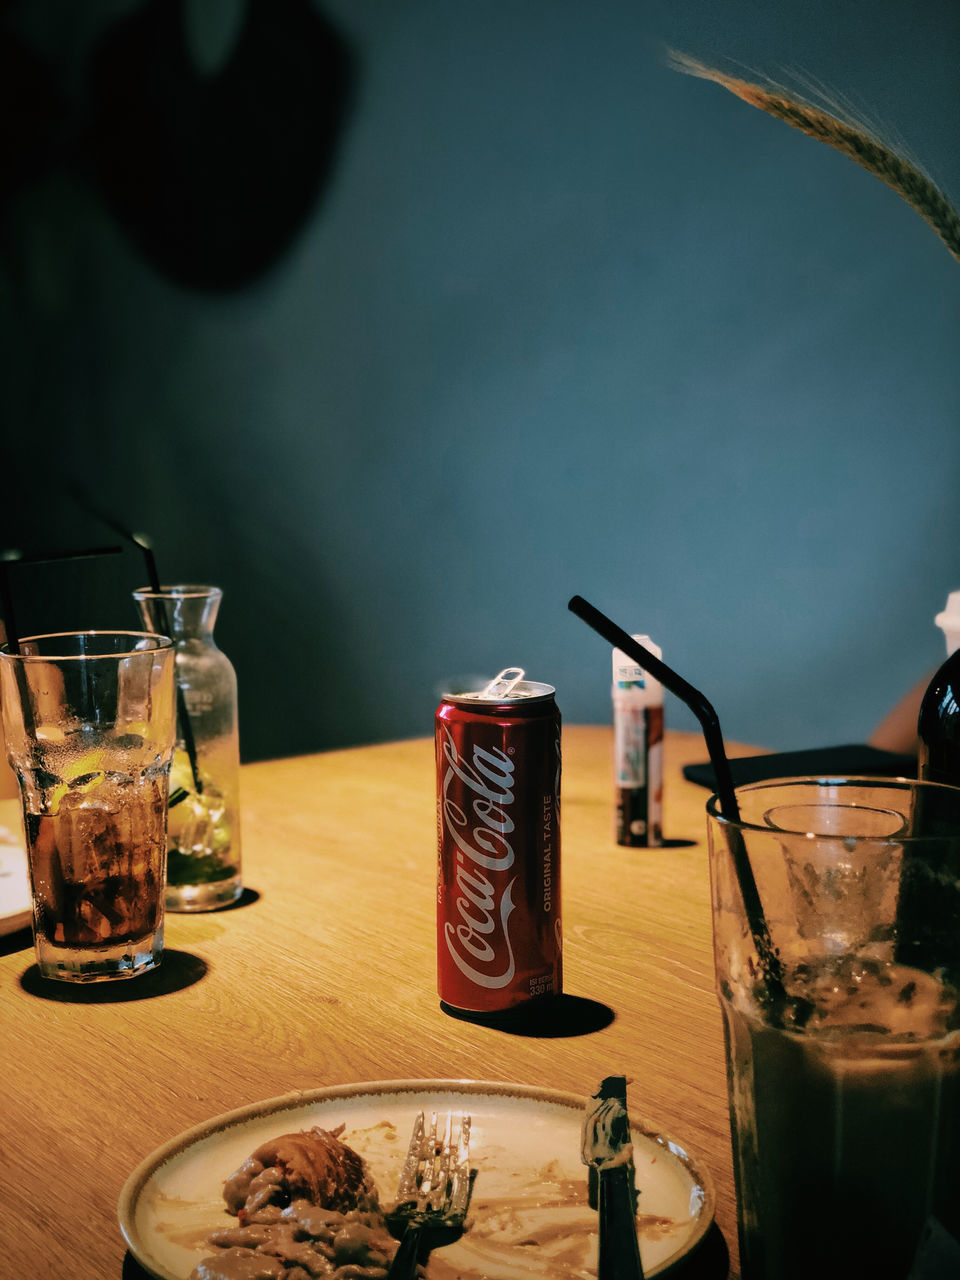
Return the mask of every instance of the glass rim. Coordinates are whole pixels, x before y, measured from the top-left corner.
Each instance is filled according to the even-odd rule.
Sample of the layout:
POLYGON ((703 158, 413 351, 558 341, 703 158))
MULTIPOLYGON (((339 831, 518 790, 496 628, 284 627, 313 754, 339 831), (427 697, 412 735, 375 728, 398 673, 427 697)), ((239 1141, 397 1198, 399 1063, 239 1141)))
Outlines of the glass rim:
MULTIPOLYGON (((746 792, 755 793, 770 789, 793 786, 824 787, 868 786, 889 791, 935 791, 943 793, 954 792, 960 808, 960 786, 927 779, 912 778, 904 775, 802 775, 758 780, 735 787, 735 794, 738 798, 746 792)), ((883 835, 846 835, 835 832, 811 832, 807 829, 774 827, 740 819, 735 821, 727 818, 721 813, 719 794, 713 793, 706 802, 707 816, 722 828, 771 836, 812 836, 819 840, 850 841, 877 844, 898 844, 960 839, 960 825, 955 834, 883 835)))
POLYGON ((160 599, 167 600, 200 598, 215 595, 222 595, 222 588, 213 585, 195 584, 185 584, 161 585, 158 591, 149 586, 138 588, 132 592, 133 597, 138 600, 160 599))
POLYGON ((120 629, 86 629, 86 630, 40 633, 17 638, 17 644, 48 640, 55 641, 69 638, 113 636, 127 638, 132 642, 147 640, 156 642, 146 647, 136 647, 135 642, 125 649, 118 649, 111 652, 67 653, 35 653, 29 654, 12 652, 10 642, 0 645, 0 657, 25 663, 110 660, 135 656, 139 654, 163 652, 174 648, 172 639, 158 633, 120 629))

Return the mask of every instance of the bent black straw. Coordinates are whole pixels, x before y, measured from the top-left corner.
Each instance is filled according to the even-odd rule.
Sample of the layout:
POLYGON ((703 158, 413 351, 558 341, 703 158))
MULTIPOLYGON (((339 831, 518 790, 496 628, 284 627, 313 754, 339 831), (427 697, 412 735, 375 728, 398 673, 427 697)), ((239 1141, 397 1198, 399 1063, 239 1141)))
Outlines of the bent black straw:
POLYGON ((7 550, 0 553, 0 616, 4 619, 7 645, 13 653, 20 653, 18 628, 15 619, 14 608, 7 570, 7 565, 11 563, 26 564, 40 564, 68 560, 99 557, 110 554, 116 554, 122 551, 120 545, 77 550, 33 553, 25 554, 17 550, 7 550))
POLYGON ((714 771, 722 815, 730 822, 739 822, 739 811, 728 760, 725 752, 717 713, 704 695, 697 690, 643 646, 580 596, 574 596, 569 602, 568 608, 617 648, 621 649, 687 705, 700 722, 714 771))
MULTIPOLYGON (((115 522, 111 522, 112 527, 140 548, 143 554, 151 591, 158 596, 156 603, 160 622, 165 634, 170 634, 169 622, 164 601, 161 596, 162 590, 154 556, 149 542, 145 536, 128 531, 115 522)), ((176 697, 179 724, 191 770, 195 791, 198 795, 203 793, 203 785, 199 770, 194 734, 179 675, 176 676, 176 697)))
MULTIPOLYGON (((21 653, 19 628, 15 618, 13 599, 8 574, 8 565, 12 563, 39 564, 68 560, 88 558, 120 553, 123 547, 110 546, 76 550, 33 553, 25 554, 18 550, 6 550, 0 553, 0 616, 4 621, 5 643, 9 653, 17 655, 21 653)), ((15 674, 25 726, 32 730, 33 714, 26 676, 22 663, 15 664, 15 674)))
MULTIPOLYGON (((578 594, 568 601, 568 608, 611 644, 632 658, 686 704, 700 722, 717 782, 717 793, 723 818, 732 824, 739 823, 739 810, 716 711, 703 695, 631 636, 578 594)), ((782 965, 770 938, 759 894, 740 830, 733 824, 727 829, 731 852, 749 925, 767 982, 768 992, 775 1001, 785 1000, 782 965)))
POLYGON ((0 558, 0 616, 3 620, 5 632, 5 643, 12 653, 16 654, 20 652, 18 628, 15 619, 14 608, 10 588, 7 567, 9 553, 4 553, 0 558))
MULTIPOLYGON (((126 540, 139 548, 143 555, 150 588, 153 593, 159 595, 162 590, 156 563, 149 540, 145 535, 136 533, 95 505, 89 495, 80 490, 74 490, 74 497, 78 504, 90 514, 99 519, 126 540)), ((192 724, 187 708, 179 673, 175 674, 175 687, 178 721, 189 763, 196 793, 201 795, 203 787, 198 765, 196 746, 192 724)), ((170 630, 164 602, 161 598, 157 603, 158 613, 163 634, 170 635, 170 630)))
MULTIPOLYGON (((203 793, 203 785, 199 770, 194 734, 179 675, 176 677, 176 695, 179 724, 191 770, 195 791, 198 795, 203 793)), ((142 551, 151 591, 160 597, 162 589, 155 559, 149 542, 145 535, 135 533, 127 530, 117 522, 110 521, 111 527, 128 539, 142 551)), ((158 597, 156 603, 161 626, 166 634, 170 634, 169 621, 163 599, 158 597)))

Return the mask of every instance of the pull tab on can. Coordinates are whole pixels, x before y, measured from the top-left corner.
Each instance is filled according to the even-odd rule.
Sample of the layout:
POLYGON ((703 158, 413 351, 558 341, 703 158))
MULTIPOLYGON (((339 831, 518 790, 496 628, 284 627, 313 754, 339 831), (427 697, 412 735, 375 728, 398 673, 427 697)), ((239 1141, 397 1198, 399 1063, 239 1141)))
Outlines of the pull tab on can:
POLYGON ((479 696, 483 699, 508 698, 518 683, 523 680, 525 673, 524 669, 515 667, 503 669, 483 690, 479 696))

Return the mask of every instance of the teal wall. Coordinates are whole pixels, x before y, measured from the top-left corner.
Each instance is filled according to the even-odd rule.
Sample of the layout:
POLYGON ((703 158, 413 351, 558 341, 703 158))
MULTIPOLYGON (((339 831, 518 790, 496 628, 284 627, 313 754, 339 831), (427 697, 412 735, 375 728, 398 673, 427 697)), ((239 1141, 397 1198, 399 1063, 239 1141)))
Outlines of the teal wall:
MULTIPOLYGON (((913 210, 859 167, 706 83, 669 69, 665 46, 757 73, 821 84, 906 147, 960 198, 960 7, 951 0, 810 0, 803 5, 747 0, 328 0, 322 8, 354 55, 355 89, 331 179, 284 256, 242 289, 209 293, 171 280, 146 261, 85 178, 56 163, 8 200, 3 248, 5 544, 17 546, 102 538, 61 496, 75 479, 120 521, 151 533, 164 579, 216 581, 225 591, 218 636, 240 673, 243 752, 247 759, 431 732, 437 693, 448 679, 516 664, 555 686, 567 721, 609 718, 609 650, 565 608, 574 592, 662 645, 665 658, 712 699, 727 737, 783 749, 861 740, 900 693, 942 658, 943 642, 931 619, 960 580, 960 266, 913 210)), ((98 34, 138 5, 39 0, 8 10, 81 105, 84 68, 98 34)), ((87 625, 134 625, 124 594, 144 578, 136 558, 118 557, 110 606, 91 588, 73 616, 87 625)), ((192 10, 196 48, 213 61, 229 35, 232 4, 192 10)), ((17 570, 16 588, 29 615, 40 575, 17 570)), ((694 728, 686 709, 668 700, 668 725, 694 728)))

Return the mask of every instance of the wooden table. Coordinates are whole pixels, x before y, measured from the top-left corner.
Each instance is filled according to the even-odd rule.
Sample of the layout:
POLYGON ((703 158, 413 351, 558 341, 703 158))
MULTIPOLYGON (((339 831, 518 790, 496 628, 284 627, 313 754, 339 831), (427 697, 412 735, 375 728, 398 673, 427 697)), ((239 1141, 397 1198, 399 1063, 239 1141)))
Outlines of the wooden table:
MULTIPOLYGON (((670 732, 666 741, 665 834, 674 846, 649 850, 620 848, 612 837, 611 734, 609 728, 567 726, 563 732, 562 845, 564 973, 571 1023, 541 1036, 517 1035, 451 1017, 439 1007, 435 983, 435 790, 432 740, 423 739, 248 765, 242 771, 245 899, 234 909, 203 915, 167 915, 165 962, 156 973, 133 981, 87 986, 39 979, 27 930, 0 939, 0 1204, 0 1280, 45 1274, 71 1280, 143 1277, 117 1227, 117 1198, 128 1173, 157 1146, 197 1122, 253 1101, 330 1084, 405 1078, 461 1078, 505 1080, 589 1094, 606 1074, 627 1074, 631 1107, 692 1147, 712 1175, 717 1193, 716 1228, 682 1271, 683 1276, 722 1280, 737 1273, 734 1199, 720 1014, 714 992, 704 807, 708 792, 682 779, 681 765, 706 756, 700 736, 670 732)), ((10 823, 15 800, 0 804, 0 821, 10 823)))

